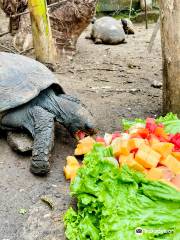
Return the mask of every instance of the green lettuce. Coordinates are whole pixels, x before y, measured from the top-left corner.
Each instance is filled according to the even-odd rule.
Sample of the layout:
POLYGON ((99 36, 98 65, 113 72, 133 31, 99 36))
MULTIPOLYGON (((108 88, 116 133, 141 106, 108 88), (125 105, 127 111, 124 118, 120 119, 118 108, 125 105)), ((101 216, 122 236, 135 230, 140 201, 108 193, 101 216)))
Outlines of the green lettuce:
POLYGON ((122 119, 122 125, 124 131, 125 129, 125 131, 129 129, 131 127, 138 123, 145 124, 145 120, 143 119, 137 118, 133 120, 126 119, 122 119))
POLYGON ((77 206, 75 210, 71 207, 66 213, 64 219, 66 231, 65 231, 67 239, 72 240, 120 240, 153 239, 180 240, 180 224, 179 220, 180 212, 180 192, 173 188, 161 182, 147 180, 143 174, 132 170, 125 166, 120 170, 109 158, 113 157, 111 148, 106 148, 99 144, 95 144, 93 150, 86 155, 83 162, 84 166, 78 170, 78 174, 70 186, 71 195, 77 199, 77 206), (139 227, 143 232, 140 236, 134 231, 139 227))
POLYGON ((180 119, 178 119, 177 115, 172 113, 168 113, 165 117, 160 117, 156 119, 157 124, 158 123, 162 123, 164 125, 165 129, 166 132, 169 133, 175 134, 179 132, 180 132, 180 119))
MULTIPOLYGON (((155 118, 156 123, 162 123, 164 125, 165 129, 166 132, 169 133, 175 134, 179 132, 180 132, 180 119, 178 119, 177 115, 171 112, 166 115, 167 116, 162 117, 162 116, 156 119, 155 118)), ((133 120, 122 119, 122 126, 124 130, 127 130, 134 125, 138 123, 146 124, 145 123, 145 121, 146 120, 137 118, 133 120)))

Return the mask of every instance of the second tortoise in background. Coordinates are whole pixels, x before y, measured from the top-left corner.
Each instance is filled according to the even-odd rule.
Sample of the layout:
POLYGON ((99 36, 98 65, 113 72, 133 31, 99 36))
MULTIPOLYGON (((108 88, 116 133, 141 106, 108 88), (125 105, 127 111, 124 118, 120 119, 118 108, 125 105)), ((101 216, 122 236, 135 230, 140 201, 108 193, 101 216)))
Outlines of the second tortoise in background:
POLYGON ((98 44, 102 43, 107 44, 119 44, 125 42, 125 38, 126 38, 125 34, 134 34, 134 28, 132 23, 129 19, 125 19, 117 20, 111 17, 106 16, 98 19, 93 19, 93 24, 90 37, 94 42, 94 43, 98 44))

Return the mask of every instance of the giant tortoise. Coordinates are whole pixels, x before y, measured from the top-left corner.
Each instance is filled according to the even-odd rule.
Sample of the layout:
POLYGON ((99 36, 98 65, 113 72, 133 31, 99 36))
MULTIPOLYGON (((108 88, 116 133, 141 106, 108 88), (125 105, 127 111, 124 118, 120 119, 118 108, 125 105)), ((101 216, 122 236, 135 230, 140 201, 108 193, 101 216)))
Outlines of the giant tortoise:
POLYGON ((94 21, 92 28, 91 35, 92 40, 97 44, 98 43, 113 44, 117 44, 121 43, 125 41, 125 34, 121 21, 117 21, 117 20, 111 17, 106 16, 98 19, 94 21))
POLYGON ((95 131, 93 118, 91 114, 81 102, 75 97, 66 94, 51 71, 42 64, 30 58, 15 54, 0 52, 0 128, 4 130, 9 130, 26 129, 32 135, 33 139, 32 159, 30 167, 31 172, 38 175, 44 175, 48 173, 50 169, 50 165, 49 160, 51 151, 53 147, 54 137, 54 122, 56 121, 63 125, 72 135, 77 137, 83 133, 89 135, 94 134, 95 131))

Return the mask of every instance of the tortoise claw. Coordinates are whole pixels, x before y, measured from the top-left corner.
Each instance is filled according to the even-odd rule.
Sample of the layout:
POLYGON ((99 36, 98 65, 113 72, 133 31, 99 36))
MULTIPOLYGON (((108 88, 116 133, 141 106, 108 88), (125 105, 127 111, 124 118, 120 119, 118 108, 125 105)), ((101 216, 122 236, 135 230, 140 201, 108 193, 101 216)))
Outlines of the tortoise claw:
POLYGON ((50 166, 49 162, 45 161, 34 161, 32 160, 30 168, 31 173, 35 174, 36 175, 43 176, 48 174, 50 170, 50 166))

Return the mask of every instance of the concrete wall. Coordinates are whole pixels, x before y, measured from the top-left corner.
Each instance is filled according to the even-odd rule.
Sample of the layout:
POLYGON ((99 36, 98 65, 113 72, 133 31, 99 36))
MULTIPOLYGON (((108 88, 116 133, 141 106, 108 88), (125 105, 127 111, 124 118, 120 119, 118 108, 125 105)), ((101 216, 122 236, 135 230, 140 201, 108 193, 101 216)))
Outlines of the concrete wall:
MULTIPOLYGON (((97 11, 98 12, 106 12, 117 11, 128 10, 130 6, 130 0, 98 0, 97 11)), ((137 10, 138 9, 140 9, 140 0, 133 0, 133 8, 137 10)), ((156 8, 158 4, 158 0, 153 0, 153 6, 156 6, 156 8)))
MULTIPOLYGON (((129 9, 130 4, 130 0, 98 0, 98 4, 97 11, 100 12, 106 12, 120 10, 124 10, 125 8, 125 10, 129 9)), ((135 9, 139 9, 140 7, 140 5, 139 0, 133 0, 133 8, 135 9)))

